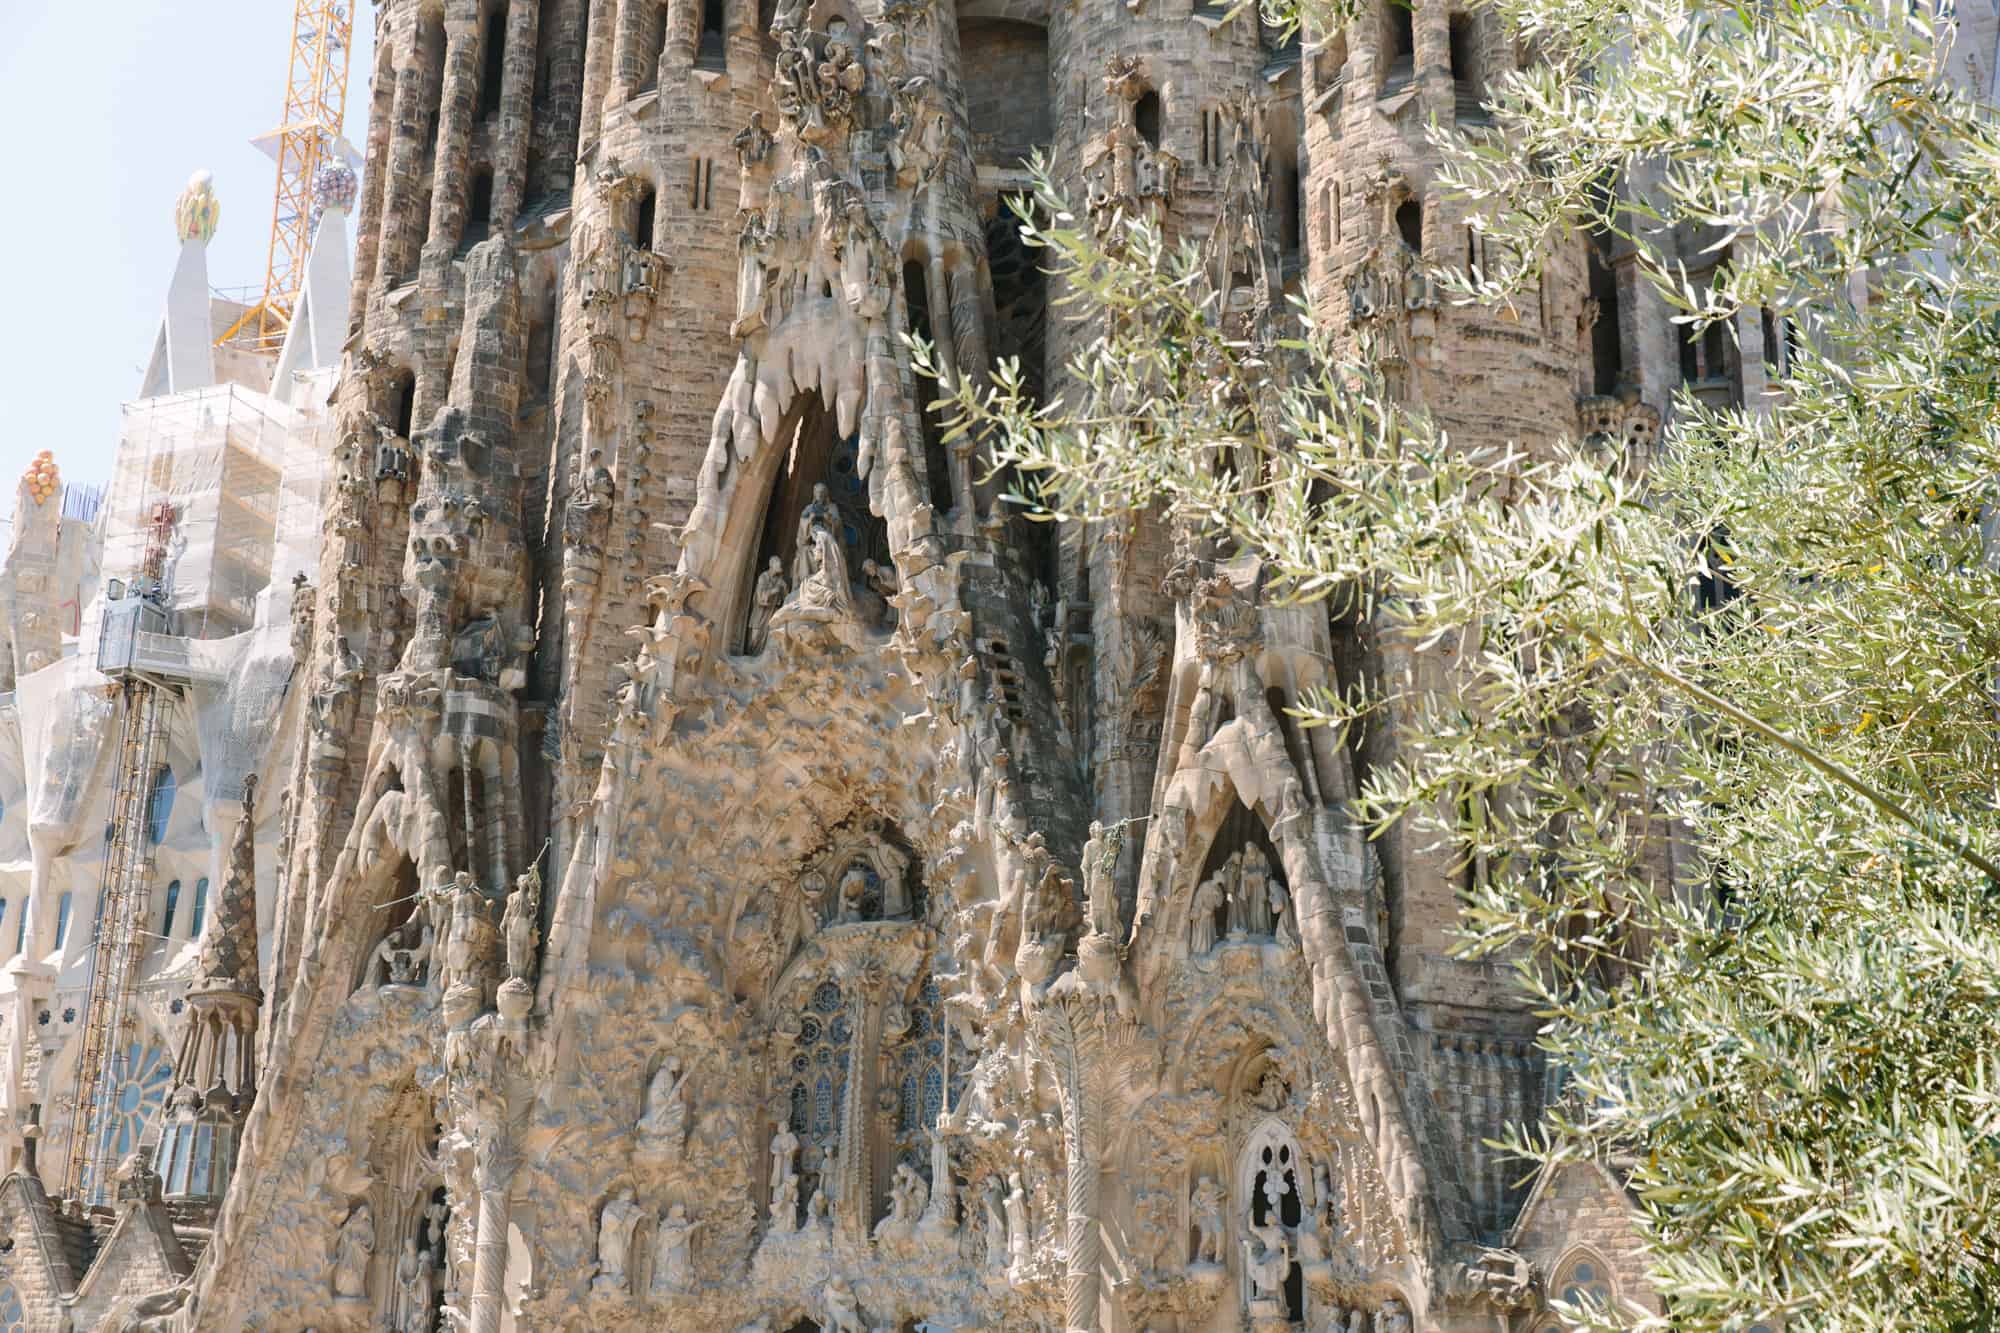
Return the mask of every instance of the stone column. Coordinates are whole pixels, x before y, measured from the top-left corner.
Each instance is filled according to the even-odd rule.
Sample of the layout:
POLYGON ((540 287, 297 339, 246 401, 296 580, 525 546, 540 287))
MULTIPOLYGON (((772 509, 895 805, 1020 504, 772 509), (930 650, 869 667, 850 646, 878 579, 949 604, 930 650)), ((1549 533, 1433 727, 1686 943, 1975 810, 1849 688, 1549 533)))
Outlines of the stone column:
POLYGON ((397 43, 386 40, 377 54, 371 85, 371 104, 367 137, 363 190, 357 222, 356 252, 350 299, 350 326, 358 326, 382 255, 385 179, 389 166, 393 133, 398 120, 394 109, 401 83, 396 67, 397 43))
POLYGON ((510 231, 520 211, 526 187, 527 162, 533 133, 532 120, 540 5, 532 3, 515 3, 509 7, 502 84, 498 143, 493 196, 493 232, 510 231))
POLYGON ((702 0, 667 0, 666 10, 664 51, 661 64, 684 74, 692 67, 700 38, 702 0))
POLYGON ((478 1145, 474 1176, 479 1198, 472 1293, 470 1300, 470 1333, 500 1333, 503 1312, 511 1179, 516 1162, 511 1145, 505 1142, 501 1131, 494 1130, 491 1137, 483 1137, 478 1145))
POLYGON ((589 0, 578 144, 580 158, 589 154, 599 134, 606 101, 612 86, 614 67, 614 40, 612 29, 619 26, 615 17, 620 7, 617 0, 589 0))
POLYGON ((467 195, 470 141, 475 112, 481 56, 481 27, 475 7, 454 4, 446 23, 446 53, 435 165, 430 225, 426 247, 451 251, 463 235, 467 195))
POLYGON ((843 1107, 836 1228, 851 1239, 866 1242, 873 1224, 874 1188, 872 1137, 876 1073, 885 978, 871 973, 856 977, 854 991, 848 1002, 853 1033, 843 1107))
POLYGON ((1065 1327, 1068 1333, 1096 1333, 1100 1326, 1102 1250, 1099 1187, 1103 1124, 1104 1039, 1096 1006, 1077 989, 1063 989, 1078 978, 1071 973, 1035 1008, 1030 1021, 1037 1056, 1050 1066, 1063 1113, 1066 1233, 1065 1327))
POLYGON ((429 103, 427 84, 433 44, 439 40, 438 30, 427 24, 419 27, 397 74, 392 113, 393 128, 388 154, 388 173, 382 207, 384 233, 376 279, 384 286, 399 284, 412 277, 414 248, 421 242, 416 233, 425 125, 424 109, 429 103))
MULTIPOLYGON (((951 275, 942 295, 944 315, 942 321, 934 315, 933 324, 945 323, 951 326, 955 358, 954 370, 983 392, 990 380, 991 356, 987 335, 989 315, 978 269, 967 264, 951 275)), ((980 486, 975 458, 980 440, 970 433, 954 447, 953 483, 961 504, 993 505, 998 486, 980 486)), ((965 508, 967 531, 976 525, 981 514, 974 508, 965 508)))
MULTIPOLYGON (((613 54, 613 78, 610 99, 610 105, 621 104, 631 99, 648 80, 649 76, 643 66, 652 53, 644 50, 643 38, 650 14, 660 0, 616 0, 617 14, 613 54)), ((613 0, 600 0, 608 5, 613 0)))

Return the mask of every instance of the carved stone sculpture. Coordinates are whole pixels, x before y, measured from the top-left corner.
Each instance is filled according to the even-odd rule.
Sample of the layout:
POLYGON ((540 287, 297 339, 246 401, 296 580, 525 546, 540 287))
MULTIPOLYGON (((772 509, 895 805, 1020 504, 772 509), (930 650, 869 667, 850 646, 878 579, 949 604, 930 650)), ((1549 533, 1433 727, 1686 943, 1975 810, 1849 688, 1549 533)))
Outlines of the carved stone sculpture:
POLYGON ((1191 956, 1205 956, 1213 950, 1216 941, 1215 920, 1217 911, 1223 907, 1226 893, 1221 875, 1217 875, 1202 881, 1198 886, 1190 902, 1189 949, 1191 956))
POLYGON ((406 1238, 404 1251, 397 1268, 399 1314, 397 1324, 398 1333, 432 1333, 435 1266, 431 1251, 419 1248, 415 1233, 406 1238))
POLYGON ((1005 1201, 1010 1267, 1025 1265, 1029 1258, 1030 1242, 1028 1198, 1020 1172, 1012 1172, 1008 1178, 1009 1192, 1005 1201))
POLYGON ((997 1272, 1006 1268, 1009 1255, 1007 1224, 1005 1217, 1006 1191, 997 1173, 988 1177, 982 1196, 982 1205, 984 1213, 987 1262, 989 1269, 997 1272))
POLYGON ((702 1223, 689 1218, 685 1204, 675 1203, 658 1223, 656 1246, 651 1288, 655 1295, 675 1293, 687 1289, 693 1282, 693 1246, 696 1233, 701 1229, 702 1223))
POLYGON ((825 1325, 826 1333, 870 1333, 862 1315, 858 1299, 848 1282, 842 1276, 836 1275, 828 1280, 824 1289, 825 1325))
POLYGON ((332 1292, 336 1301, 342 1303, 364 1303, 369 1300, 368 1273, 376 1242, 373 1214, 368 1202, 356 1204, 336 1236, 332 1277, 332 1292))
POLYGON ((644 1110, 637 1126, 637 1132, 643 1147, 676 1156, 684 1149, 687 1134, 688 1112, 686 1097, 686 1076, 682 1071, 682 1062, 678 1056, 668 1055, 648 1085, 644 1110))
POLYGON ((1203 1265, 1220 1264, 1224 1237, 1224 1198, 1222 1190, 1212 1177, 1203 1176, 1198 1182, 1190 1199, 1190 1210, 1197 1235, 1193 1263, 1203 1265))
POLYGON ((605 1205, 600 1222, 598 1244, 598 1268, 592 1289, 602 1293, 628 1294, 631 1284, 631 1247, 635 1231, 645 1212, 630 1189, 626 1189, 605 1205))
POLYGON ((779 557, 771 556, 766 569, 759 576, 754 589, 752 613, 745 645, 747 651, 754 653, 761 651, 767 642, 771 619, 787 597, 789 586, 779 557))

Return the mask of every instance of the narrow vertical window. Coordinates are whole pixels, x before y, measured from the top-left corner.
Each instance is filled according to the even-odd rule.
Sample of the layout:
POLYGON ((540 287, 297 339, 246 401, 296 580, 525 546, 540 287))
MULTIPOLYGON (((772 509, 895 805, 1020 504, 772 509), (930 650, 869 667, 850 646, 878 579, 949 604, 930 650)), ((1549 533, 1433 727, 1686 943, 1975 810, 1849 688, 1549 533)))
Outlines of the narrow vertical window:
POLYGON ((1417 200, 1406 200, 1395 210, 1395 222, 1401 238, 1414 254, 1421 255, 1423 251, 1423 223, 1422 206, 1417 200))
POLYGON ((493 170, 489 167, 481 166, 474 171, 469 188, 461 247, 462 251, 486 240, 491 233, 493 224, 492 218, 494 187, 493 170))
POLYGON ((642 249, 654 249, 654 240, 657 199, 655 192, 648 187, 639 197, 634 208, 632 232, 632 242, 642 249))
POLYGON ((1163 112, 1160 96, 1156 91, 1149 90, 1138 99, 1134 109, 1134 126, 1148 144, 1156 149, 1162 142, 1163 112))
POLYGON ((494 7, 486 16, 482 40, 483 67, 478 100, 478 118, 483 119, 497 115, 501 107, 506 52, 505 48, 508 11, 508 4, 502 3, 494 7))
POLYGON ((696 57, 696 67, 700 69, 719 70, 726 68, 725 13, 723 0, 702 0, 702 25, 696 57))
POLYGON ((190 939, 199 939, 205 919, 205 912, 209 886, 209 880, 205 877, 197 879, 192 909, 190 927, 190 939))
POLYGON ((25 948, 25 938, 27 926, 31 913, 32 895, 24 899, 22 910, 17 916, 16 933, 14 948, 16 954, 21 953, 25 948))
POLYGON ((59 950, 65 946, 73 903, 73 893, 65 890, 59 898, 54 947, 59 950))
POLYGON ((157 770, 149 803, 149 834, 152 842, 157 845, 165 840, 171 817, 177 785, 171 766, 164 765, 157 770))
POLYGON ((163 938, 171 939, 178 901, 181 890, 181 881, 175 878, 167 886, 161 934, 163 938))

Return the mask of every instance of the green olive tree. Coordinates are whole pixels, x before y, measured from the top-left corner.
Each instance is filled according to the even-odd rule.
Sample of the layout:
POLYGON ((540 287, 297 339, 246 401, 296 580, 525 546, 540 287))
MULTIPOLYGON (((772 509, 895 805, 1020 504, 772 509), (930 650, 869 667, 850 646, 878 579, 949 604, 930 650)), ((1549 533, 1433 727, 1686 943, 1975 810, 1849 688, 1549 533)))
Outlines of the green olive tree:
MULTIPOLYGON (((1659 461, 1643 474, 1595 440, 1529 452, 1464 447, 1384 391, 1370 364, 1297 309, 1278 340, 1231 333, 1200 250, 1133 223, 1104 239, 1076 220, 1047 172, 1019 216, 1087 332, 1048 404, 1030 398, 1015 366, 955 392, 953 430, 980 432, 1039 517, 1089 522, 1154 511, 1196 537, 1260 555, 1283 597, 1333 600, 1389 633, 1458 647, 1452 688, 1393 700, 1352 685, 1312 702, 1309 721, 1349 729, 1392 707, 1403 720, 1397 763, 1373 773, 1360 805, 1377 827, 1407 820, 1482 856, 1490 871, 1465 906, 1463 949, 1507 952, 1543 1017, 1546 1057, 1567 1070, 1567 1096, 1511 1139, 1524 1168, 1583 1156, 1611 1162, 1631 1188, 1671 1327, 1726 1330, 1781 1316, 1792 1329, 1992 1328, 2000 1317, 2000 835, 2000 564, 1989 541, 2000 448, 2000 150, 1991 109, 1948 77, 1953 21, 1900 0, 1488 0, 1537 58, 1491 90, 1491 130, 1442 140, 1445 185, 1471 201, 1508 271, 1437 275, 1458 302, 1509 301, 1553 243, 1587 229, 1620 237, 1690 328, 1773 307, 1803 330, 1783 391, 1734 411, 1679 403, 1659 461), (1732 260, 1709 284, 1690 284, 1666 238, 1697 225, 1724 239, 1732 260), (1697 600, 1701 579, 1726 579, 1734 598, 1697 600)), ((1303 23, 1309 40, 1349 17, 1331 0, 1266 17, 1303 23)), ((1630 1312, 1576 1312, 1593 1327, 1632 1327, 1630 1312)))

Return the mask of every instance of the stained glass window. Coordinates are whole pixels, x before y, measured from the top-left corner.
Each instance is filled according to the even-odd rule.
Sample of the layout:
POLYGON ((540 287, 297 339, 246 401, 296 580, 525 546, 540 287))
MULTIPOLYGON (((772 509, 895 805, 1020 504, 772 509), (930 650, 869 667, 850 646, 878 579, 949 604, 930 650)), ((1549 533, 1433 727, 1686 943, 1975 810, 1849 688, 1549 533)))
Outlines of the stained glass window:
POLYGON ((27 1333, 27 1326, 23 1302, 17 1290, 11 1284, 0 1287, 0 1333, 27 1333))
POLYGON ((846 1081, 850 1066, 852 1031, 841 986, 829 978, 813 988, 799 1017, 800 1030, 790 1057, 790 1126, 800 1140, 801 1200, 809 1198, 817 1183, 818 1171, 838 1153, 846 1081))
POLYGON ((165 907, 161 935, 166 938, 171 938, 178 900, 181 889, 181 881, 177 879, 171 881, 167 887, 165 898, 165 907))
MULTIPOLYGON (((930 1167, 929 1127, 934 1125, 944 1106, 944 1054, 946 1037, 941 997, 935 980, 927 978, 908 1007, 910 1026, 889 1052, 889 1068, 898 1096, 896 1161, 911 1165, 928 1180, 930 1167)), ((957 1106, 971 1061, 959 1051, 954 1051, 951 1074, 952 1104, 957 1106)))
POLYGON ((149 804, 150 838, 157 845, 165 840, 178 784, 171 766, 163 765, 156 773, 149 804))
POLYGON ((112 1091, 105 1131, 109 1136, 110 1159, 115 1166, 137 1147, 147 1124, 162 1105, 171 1081, 172 1071, 165 1052, 158 1047, 133 1043, 114 1060, 112 1091))

